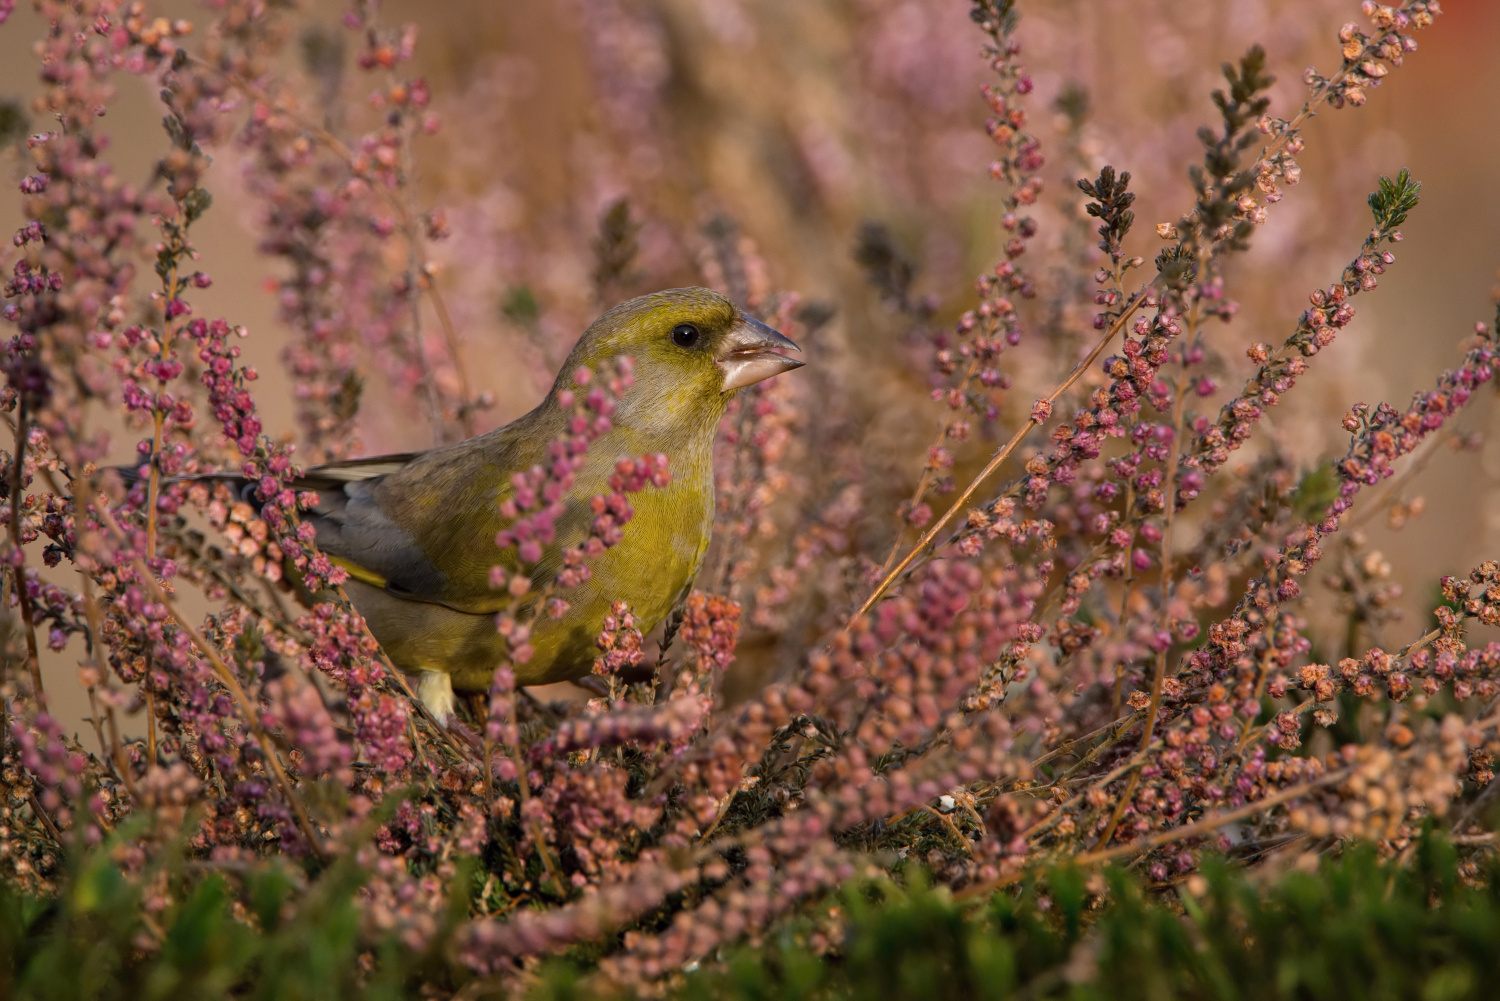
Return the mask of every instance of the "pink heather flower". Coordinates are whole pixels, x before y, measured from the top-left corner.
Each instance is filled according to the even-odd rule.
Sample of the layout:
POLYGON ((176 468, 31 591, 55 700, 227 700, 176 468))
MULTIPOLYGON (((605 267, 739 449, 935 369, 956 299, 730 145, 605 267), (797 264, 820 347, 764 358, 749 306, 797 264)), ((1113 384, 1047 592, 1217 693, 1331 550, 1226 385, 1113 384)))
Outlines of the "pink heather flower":
POLYGON ((689 596, 684 613, 680 634, 683 640, 695 653, 701 662, 723 670, 733 659, 735 646, 738 638, 740 610, 739 604, 720 596, 695 591, 689 596))

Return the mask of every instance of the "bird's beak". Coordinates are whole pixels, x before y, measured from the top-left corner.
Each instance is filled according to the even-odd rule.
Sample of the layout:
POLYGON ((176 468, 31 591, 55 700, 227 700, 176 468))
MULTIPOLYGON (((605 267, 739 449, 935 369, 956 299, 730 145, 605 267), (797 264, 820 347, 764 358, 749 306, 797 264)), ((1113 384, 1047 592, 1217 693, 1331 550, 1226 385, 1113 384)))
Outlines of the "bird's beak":
POLYGON ((727 393, 749 386, 781 373, 801 367, 806 363, 780 354, 780 350, 800 351, 799 347, 789 338, 765 324, 742 314, 734 326, 730 328, 716 356, 716 361, 724 376, 722 392, 727 393))

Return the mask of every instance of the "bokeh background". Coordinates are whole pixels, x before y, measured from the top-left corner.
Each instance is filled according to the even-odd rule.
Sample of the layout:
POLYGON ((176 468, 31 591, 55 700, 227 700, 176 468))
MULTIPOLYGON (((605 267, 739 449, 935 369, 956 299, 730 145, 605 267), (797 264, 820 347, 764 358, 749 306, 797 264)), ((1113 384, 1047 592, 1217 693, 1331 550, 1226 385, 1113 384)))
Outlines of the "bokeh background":
MULTIPOLYGON (((442 130, 417 140, 416 177, 422 202, 445 208, 452 234, 432 252, 462 343, 462 371, 497 401, 480 422, 495 427, 535 405, 573 340, 607 302, 650 289, 703 282, 704 227, 729 218, 766 264, 749 281, 830 307, 834 318, 804 346, 821 375, 797 389, 802 425, 856 436, 865 455, 868 532, 882 553, 934 427, 921 331, 881 303, 850 255, 861 223, 879 220, 920 270, 915 287, 935 300, 939 326, 973 304, 972 280, 1000 257, 999 186, 989 178, 980 40, 962 0, 734 0, 415 0, 384 4, 383 18, 420 26, 415 70, 429 81, 442 130), (601 294, 590 279, 601 214, 623 197, 640 226, 634 270, 601 294)), ((1370 223, 1364 200, 1379 176, 1407 166, 1425 186, 1396 261, 1376 294, 1359 298, 1358 317, 1272 416, 1260 446, 1283 449, 1307 466, 1346 447, 1339 419, 1354 402, 1404 401, 1453 361, 1476 320, 1490 320, 1500 251, 1500 64, 1500 6, 1487 0, 1446 0, 1445 14, 1363 108, 1323 112, 1307 127, 1302 177, 1228 274, 1240 318, 1215 333, 1226 390, 1245 375, 1244 344, 1285 338, 1312 288, 1329 283, 1353 255, 1370 223)), ((1012 360, 1016 414, 1049 389, 1091 334, 1091 285, 1066 264, 1094 239, 1071 181, 1108 163, 1132 173, 1139 198, 1131 251, 1150 259, 1160 245, 1153 224, 1177 219, 1191 204, 1185 167, 1199 158, 1195 129, 1216 120, 1209 96, 1222 62, 1261 42, 1277 77, 1272 112, 1290 116, 1301 103, 1303 68, 1336 66, 1338 25, 1361 17, 1355 0, 1056 0, 1021 4, 1023 56, 1037 83, 1029 107, 1049 165, 1031 266, 1059 305, 1012 360)), ((1422 620, 1436 577, 1500 555, 1500 435, 1435 455, 1414 488, 1427 512, 1395 534, 1377 517, 1366 529, 1404 589, 1409 632, 1422 620)), ((278 361, 288 336, 265 281, 277 267, 257 252, 263 210, 242 184, 243 151, 221 148, 206 183, 218 200, 195 236, 215 285, 200 296, 201 310, 247 326, 246 355, 264 373, 258 396, 271 433, 295 437, 291 393, 278 361)), ((144 181, 163 147, 159 108, 147 81, 124 78, 108 122, 118 172, 144 181)), ((369 81, 318 69, 341 40, 338 3, 309 2, 283 70, 361 102, 369 81)), ((382 388, 374 358, 359 427, 364 454, 426 447, 431 434, 399 393, 382 388)), ((26 100, 38 71, 29 48, 42 27, 24 4, 0 31, 0 96, 26 100)), ((1489 393, 1461 418, 1464 432, 1493 432, 1497 402, 1489 393)), ((203 15, 190 3, 154 4, 166 17, 203 15)), ((0 153, 0 170, 20 176, 24 152, 0 153)), ((121 461, 133 454, 134 436, 122 430, 116 442, 121 461)), ((3 199, 0 225, 17 224, 15 199, 3 199)), ((67 654, 48 663, 48 672, 71 672, 67 654)))

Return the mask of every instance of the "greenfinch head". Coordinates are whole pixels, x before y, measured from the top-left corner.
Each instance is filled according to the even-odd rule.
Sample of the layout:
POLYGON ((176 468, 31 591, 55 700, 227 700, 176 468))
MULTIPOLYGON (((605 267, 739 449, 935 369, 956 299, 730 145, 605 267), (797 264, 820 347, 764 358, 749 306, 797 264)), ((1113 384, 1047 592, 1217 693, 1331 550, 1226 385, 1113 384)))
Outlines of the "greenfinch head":
POLYGON ((671 431, 699 430, 690 423, 700 412, 705 418, 721 411, 735 391, 805 364, 782 353, 801 350, 791 339, 737 309, 727 297, 706 288, 679 288, 649 294, 621 303, 600 316, 576 344, 560 372, 551 397, 565 389, 580 366, 595 369, 616 356, 629 356, 635 361, 635 387, 621 404, 620 421, 628 426, 677 424, 671 431))

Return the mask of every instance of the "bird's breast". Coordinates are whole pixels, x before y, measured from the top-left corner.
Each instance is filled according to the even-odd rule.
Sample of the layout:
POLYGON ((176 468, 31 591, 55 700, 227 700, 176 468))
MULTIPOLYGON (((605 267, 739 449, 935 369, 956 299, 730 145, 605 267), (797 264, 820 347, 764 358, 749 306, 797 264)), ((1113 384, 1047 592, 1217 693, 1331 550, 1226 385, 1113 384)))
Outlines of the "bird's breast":
POLYGON ((714 505, 711 475, 696 475, 697 469, 673 469, 673 480, 664 488, 649 487, 628 497, 634 513, 622 529, 620 541, 589 562, 589 580, 555 594, 569 604, 568 612, 556 620, 542 614, 533 625, 532 642, 537 654, 518 674, 518 680, 528 685, 576 678, 588 673, 599 654, 597 639, 613 602, 625 601, 645 633, 664 620, 684 595, 701 567, 712 533, 714 505))

